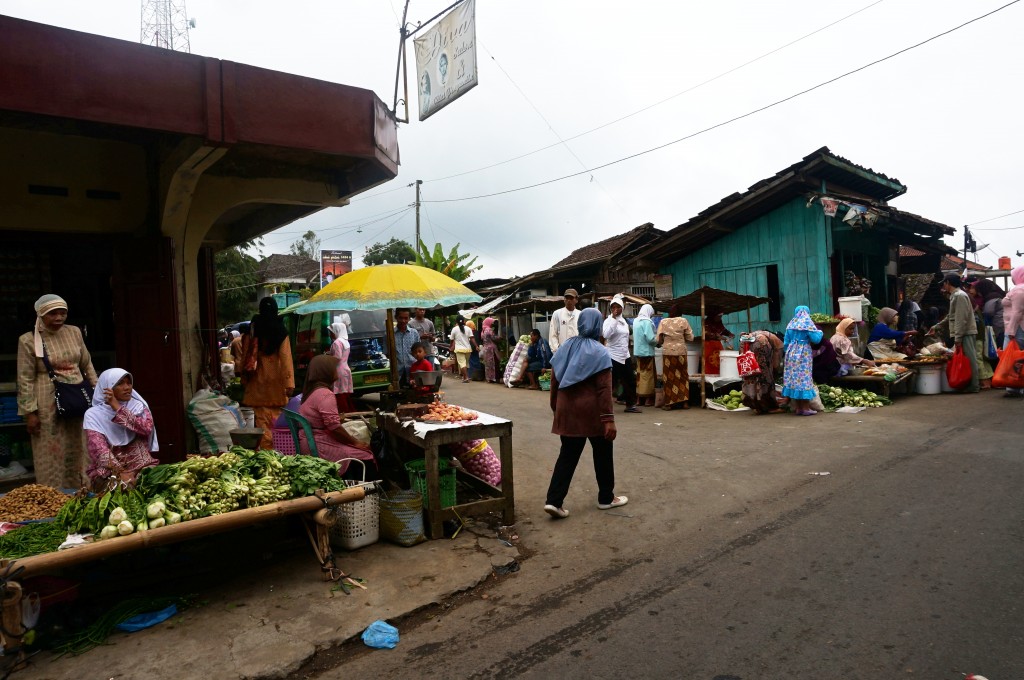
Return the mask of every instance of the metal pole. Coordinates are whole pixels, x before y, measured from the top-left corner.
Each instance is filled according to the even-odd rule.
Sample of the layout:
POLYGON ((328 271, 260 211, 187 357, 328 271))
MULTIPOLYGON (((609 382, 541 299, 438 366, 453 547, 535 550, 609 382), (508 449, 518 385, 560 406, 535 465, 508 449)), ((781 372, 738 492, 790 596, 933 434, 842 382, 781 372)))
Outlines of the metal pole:
POLYGON ((416 228, 414 249, 417 254, 417 261, 421 261, 420 252, 420 185, 422 184, 422 180, 416 180, 415 183, 416 198, 415 205, 415 216, 416 228))
POLYGON ((749 300, 747 303, 747 312, 748 330, 748 334, 752 332, 752 326, 750 306, 749 300))
MULTIPOLYGON (((410 0, 406 0, 405 7, 403 11, 402 22, 400 28, 400 43, 398 53, 396 68, 396 74, 394 90, 394 100, 392 112, 397 120, 398 91, 399 83, 399 79, 404 63, 403 57, 404 53, 404 48, 407 37, 406 24, 407 14, 410 0)), ((408 122, 407 117, 404 122, 408 122)))

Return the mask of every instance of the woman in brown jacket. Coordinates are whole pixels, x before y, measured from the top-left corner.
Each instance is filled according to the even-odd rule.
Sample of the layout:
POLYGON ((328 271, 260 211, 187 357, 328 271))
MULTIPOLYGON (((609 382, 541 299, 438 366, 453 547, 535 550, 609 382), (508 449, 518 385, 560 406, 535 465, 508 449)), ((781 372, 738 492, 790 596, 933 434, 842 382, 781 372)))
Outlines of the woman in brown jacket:
POLYGON ((241 361, 236 362, 236 374, 240 374, 245 388, 242 404, 253 408, 255 413, 255 426, 264 430, 260 445, 260 449, 271 449, 274 422, 290 398, 295 387, 291 348, 287 330, 279 316, 276 302, 269 296, 260 301, 259 312, 252 320, 249 333, 243 336, 243 349, 241 361))
POLYGON ((561 447, 547 492, 545 511, 554 518, 565 518, 570 513, 562 506, 587 439, 591 443, 598 486, 598 509, 609 509, 627 504, 627 496, 614 496, 613 441, 616 435, 612 401, 611 359, 606 348, 599 341, 603 319, 600 311, 590 308, 582 311, 577 323, 579 334, 563 343, 551 361, 553 372, 549 402, 554 413, 552 432, 561 437, 561 447))

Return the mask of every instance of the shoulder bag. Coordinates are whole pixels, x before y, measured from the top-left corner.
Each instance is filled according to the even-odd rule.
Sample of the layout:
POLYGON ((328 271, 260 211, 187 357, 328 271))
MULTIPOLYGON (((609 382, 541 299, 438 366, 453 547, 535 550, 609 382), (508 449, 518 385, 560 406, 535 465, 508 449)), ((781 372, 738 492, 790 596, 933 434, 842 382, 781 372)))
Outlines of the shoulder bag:
POLYGON ((57 416, 62 418, 69 419, 82 418, 87 410, 92 406, 92 400, 91 393, 93 389, 86 380, 76 384, 57 381, 55 373, 49 361, 45 344, 43 344, 43 361, 54 388, 54 398, 57 416))

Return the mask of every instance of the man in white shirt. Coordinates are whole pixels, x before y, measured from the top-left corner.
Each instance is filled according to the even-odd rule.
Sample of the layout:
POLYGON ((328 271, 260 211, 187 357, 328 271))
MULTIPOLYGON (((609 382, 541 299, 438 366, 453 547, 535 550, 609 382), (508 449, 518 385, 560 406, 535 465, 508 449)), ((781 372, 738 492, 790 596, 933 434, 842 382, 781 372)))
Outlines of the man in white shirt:
POLYGON ((581 312, 576 307, 578 296, 577 291, 572 288, 567 288, 564 294, 565 307, 554 312, 550 321, 548 342, 552 353, 556 352, 559 346, 570 338, 578 335, 577 323, 581 312))
POLYGON ((637 401, 636 384, 636 374, 630 354, 629 338, 630 334, 630 327, 622 315, 624 305, 623 296, 615 295, 609 305, 609 316, 605 319, 602 330, 602 335, 612 361, 612 373, 614 384, 621 386, 622 390, 622 399, 626 406, 625 413, 638 413, 642 412, 636 405, 637 401))

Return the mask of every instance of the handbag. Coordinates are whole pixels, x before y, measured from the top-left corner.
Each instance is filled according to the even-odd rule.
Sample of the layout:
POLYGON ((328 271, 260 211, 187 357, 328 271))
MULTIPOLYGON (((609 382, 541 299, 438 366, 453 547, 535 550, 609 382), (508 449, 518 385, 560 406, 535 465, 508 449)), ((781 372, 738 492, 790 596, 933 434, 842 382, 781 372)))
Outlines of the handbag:
POLYGON ((1006 348, 1002 351, 992 379, 992 386, 998 388, 1024 389, 1024 351, 1020 347, 1015 339, 1011 339, 1006 348))
POLYGON ((43 347, 43 361, 54 388, 54 401, 58 417, 70 419, 83 417, 85 413, 92 405, 91 393, 93 389, 86 380, 76 384, 57 381, 55 373, 49 361, 44 342, 43 347))
MULTIPOLYGON (((969 360, 966 356, 963 351, 962 345, 958 345, 955 350, 951 360, 947 363, 946 370, 946 376, 950 387, 955 390, 959 390, 965 387, 970 383, 972 374, 972 368, 969 360)), ((973 339, 969 337, 967 340, 973 342, 973 339)))

